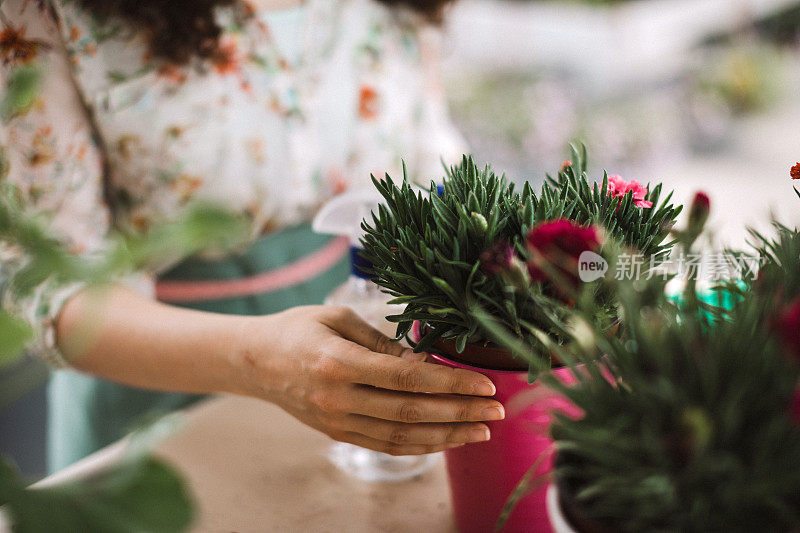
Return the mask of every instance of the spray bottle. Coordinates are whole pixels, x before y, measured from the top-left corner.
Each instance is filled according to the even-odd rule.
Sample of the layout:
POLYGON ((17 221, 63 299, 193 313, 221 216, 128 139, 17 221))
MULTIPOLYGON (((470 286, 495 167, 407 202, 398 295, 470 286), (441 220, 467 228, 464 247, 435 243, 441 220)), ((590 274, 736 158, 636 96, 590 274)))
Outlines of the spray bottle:
POLYGON ((362 249, 359 240, 362 234, 361 223, 378 204, 380 196, 370 190, 342 194, 336 197, 323 206, 313 221, 313 230, 318 233, 342 235, 350 238, 351 273, 347 281, 333 290, 324 303, 328 305, 342 305, 352 308, 365 321, 389 337, 394 337, 396 325, 386 320, 386 316, 402 312, 404 306, 387 304, 391 297, 381 292, 376 284, 369 279, 369 275, 364 272, 363 268, 368 268, 369 264, 359 255, 362 249))
MULTIPOLYGON (((381 199, 377 192, 372 189, 348 192, 335 197, 323 206, 313 221, 314 232, 348 236, 351 241, 351 275, 347 281, 333 290, 324 303, 328 305, 343 305, 351 308, 365 321, 389 337, 394 337, 396 325, 386 320, 385 316, 402 313, 403 306, 389 304, 390 296, 381 292, 377 286, 362 269, 369 266, 359 253, 362 249, 359 240, 363 233, 361 223, 378 205, 381 199)), ((400 481, 415 477, 425 472, 438 461, 438 454, 417 456, 397 457, 369 450, 345 443, 336 443, 330 448, 329 459, 345 473, 366 481, 400 481)))

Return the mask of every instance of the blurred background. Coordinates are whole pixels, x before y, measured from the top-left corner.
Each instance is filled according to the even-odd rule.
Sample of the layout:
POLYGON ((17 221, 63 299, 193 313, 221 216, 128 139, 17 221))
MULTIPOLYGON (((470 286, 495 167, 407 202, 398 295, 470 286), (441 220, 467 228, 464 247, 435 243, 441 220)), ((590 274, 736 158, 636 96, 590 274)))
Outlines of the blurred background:
POLYGON ((663 181, 667 190, 675 188, 677 200, 688 201, 697 189, 705 189, 713 199, 712 224, 723 244, 743 247, 748 223, 765 229, 771 212, 786 222, 800 223, 800 210, 789 183, 788 170, 800 157, 800 0, 462 0, 455 4, 446 21, 444 49, 445 82, 453 117, 478 160, 487 161, 516 181, 530 180, 538 183, 567 157, 567 144, 575 139, 588 145, 592 174, 602 179, 602 169, 645 183, 663 181))
MULTIPOLYGON (((602 169, 645 183, 663 181, 667 190, 675 189, 678 202, 687 202, 698 188, 707 191, 713 200, 712 223, 722 244, 743 246, 748 224, 765 229, 771 212, 787 223, 800 224, 800 204, 791 189, 788 169, 800 159, 800 0, 459 0, 449 12, 444 25, 443 56, 444 79, 451 113, 477 160, 488 162, 514 180, 539 183, 567 157, 570 140, 587 143, 593 176, 602 178, 602 169)), ((45 473, 44 453, 46 406, 43 384, 48 375, 41 365, 25 359, 0 372, 0 450, 14 458, 24 473, 34 478, 45 473)))

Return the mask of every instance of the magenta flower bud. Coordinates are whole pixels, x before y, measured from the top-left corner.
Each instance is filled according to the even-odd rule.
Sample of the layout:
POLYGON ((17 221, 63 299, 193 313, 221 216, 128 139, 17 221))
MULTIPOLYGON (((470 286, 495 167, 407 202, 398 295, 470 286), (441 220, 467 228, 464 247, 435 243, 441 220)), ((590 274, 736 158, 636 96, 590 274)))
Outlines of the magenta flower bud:
POLYGON ((497 274, 506 271, 511 268, 514 255, 513 248, 505 241, 502 240, 497 242, 491 247, 483 251, 480 255, 481 266, 486 273, 493 274, 497 274))
POLYGON ((710 210, 710 200, 707 194, 699 190, 695 195, 690 207, 689 214, 689 228, 699 231, 705 224, 708 218, 710 210))

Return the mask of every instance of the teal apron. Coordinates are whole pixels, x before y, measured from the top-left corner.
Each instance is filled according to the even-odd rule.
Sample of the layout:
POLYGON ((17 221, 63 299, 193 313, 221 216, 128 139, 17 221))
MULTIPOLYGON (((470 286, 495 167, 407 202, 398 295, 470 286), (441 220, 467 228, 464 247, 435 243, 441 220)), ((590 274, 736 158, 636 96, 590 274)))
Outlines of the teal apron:
MULTIPOLYGON (((348 242, 344 239, 314 234, 308 225, 303 225, 267 235, 253 244, 246 253, 212 261, 190 258, 160 277, 157 286, 157 296, 160 300, 184 307, 227 314, 254 315, 274 313, 299 305, 319 304, 334 287, 345 281, 349 273, 348 242)), ((125 435, 135 424, 149 413, 160 413, 182 408, 202 397, 195 395, 155 392, 124 386, 68 370, 55 371, 49 384, 48 445, 48 466, 51 472, 62 468, 109 444, 125 435)))

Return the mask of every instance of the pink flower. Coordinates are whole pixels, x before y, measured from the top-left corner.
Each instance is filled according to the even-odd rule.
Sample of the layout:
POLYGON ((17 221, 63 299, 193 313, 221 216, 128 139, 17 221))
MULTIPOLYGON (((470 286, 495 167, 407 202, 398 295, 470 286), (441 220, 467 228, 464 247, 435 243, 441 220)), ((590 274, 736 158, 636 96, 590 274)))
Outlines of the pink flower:
POLYGON ((650 208, 654 204, 650 201, 645 200, 647 189, 635 180, 629 182, 624 180, 621 176, 615 174, 608 176, 608 195, 614 197, 623 198, 628 192, 632 192, 632 196, 633 202, 636 207, 650 208))
POLYGON ((550 268, 557 269, 562 276, 574 286, 578 285, 579 278, 577 270, 579 257, 582 252, 589 250, 594 251, 600 246, 599 234, 594 226, 587 227, 578 225, 568 219, 558 219, 542 223, 532 228, 527 237, 527 246, 533 257, 528 264, 528 270, 532 280, 537 281, 544 281, 550 278, 543 268, 543 262, 547 263, 550 268))
POLYGON ((480 263, 485 272, 492 274, 497 274, 510 268, 513 260, 514 254, 513 248, 505 241, 497 241, 491 248, 483 251, 480 255, 480 263))

